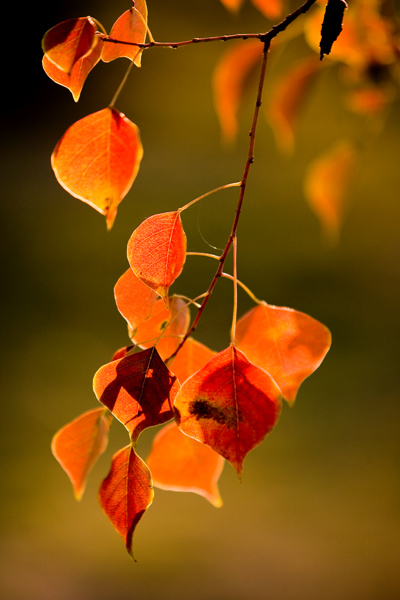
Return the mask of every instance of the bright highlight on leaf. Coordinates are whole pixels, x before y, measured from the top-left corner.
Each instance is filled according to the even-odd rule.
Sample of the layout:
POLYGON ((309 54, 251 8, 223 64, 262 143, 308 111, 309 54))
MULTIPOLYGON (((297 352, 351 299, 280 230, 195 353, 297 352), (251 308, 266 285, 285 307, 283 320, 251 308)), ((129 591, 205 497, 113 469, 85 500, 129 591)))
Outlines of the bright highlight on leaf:
POLYGON ((251 310, 238 320, 236 328, 236 341, 238 348, 243 351, 250 360, 269 373, 280 388, 283 396, 288 402, 293 403, 300 385, 321 363, 330 347, 331 337, 329 330, 319 322, 306 314, 289 308, 269 305, 264 302, 251 310))
POLYGON ((100 368, 95 375, 93 383, 94 391, 99 401, 110 410, 115 417, 125 425, 134 443, 138 439, 139 435, 145 428, 161 424, 173 418, 172 406, 177 392, 180 386, 176 378, 167 368, 161 359, 155 348, 148 348, 107 364, 100 368))
POLYGON ((53 454, 67 474, 73 486, 76 499, 80 500, 84 492, 88 475, 99 457, 107 448, 110 418, 106 416, 104 408, 97 408, 84 413, 63 427, 54 435, 51 446, 53 454))
POLYGON ((238 11, 243 2, 243 0, 221 0, 221 2, 227 9, 235 12, 238 11))
POLYGON ((209 447, 188 436, 184 435, 174 423, 170 423, 160 430, 154 439, 151 451, 146 462, 152 474, 154 486, 166 490, 188 492, 193 492, 203 496, 216 507, 222 506, 222 501, 219 492, 217 482, 224 466, 224 459, 209 447))
POLYGON ((65 21, 59 24, 47 31, 42 40, 42 47, 43 51, 49 60, 68 75, 70 74, 75 63, 92 51, 99 40, 95 35, 96 29, 96 25, 91 17, 82 17, 65 21))
POLYGON ((99 500, 102 508, 114 527, 123 539, 128 552, 132 555, 132 540, 134 531, 139 521, 152 502, 154 495, 151 474, 146 464, 136 453, 132 446, 126 446, 113 456, 111 469, 109 474, 102 483, 99 492, 99 500))
MULTIPOLYGON (((144 43, 146 38, 147 8, 145 0, 135 0, 135 5, 136 11, 132 8, 123 13, 114 24, 109 35, 111 38, 127 42, 136 43, 144 43), (142 15, 141 19, 137 12, 137 10, 142 15)), ((135 63, 139 68, 141 63, 141 49, 136 46, 106 42, 103 47, 102 58, 103 62, 109 62, 120 57, 127 57, 135 63)))
POLYGON ((279 388, 271 377, 264 371, 250 362, 240 350, 233 345, 214 356, 205 367, 188 379, 183 385, 175 400, 175 418, 180 429, 188 435, 208 445, 231 463, 240 477, 244 459, 248 452, 258 445, 277 423, 281 407, 281 396, 279 388))
POLYGON ((52 166, 58 181, 62 187, 75 197, 87 203, 105 216, 108 229, 112 227, 117 211, 117 207, 130 189, 139 169, 143 151, 138 128, 121 113, 114 108, 107 108, 87 116, 73 124, 66 132, 58 143, 52 155, 52 166))
POLYGON ((146 219, 133 233, 128 243, 128 261, 136 276, 163 298, 168 309, 168 291, 170 287, 182 271, 186 256, 186 236, 183 229, 179 210, 154 215, 146 219))
POLYGON ((150 317, 154 304, 159 296, 150 288, 146 285, 133 273, 132 269, 129 268, 119 279, 114 288, 114 294, 117 307, 122 316, 125 318, 128 324, 129 337, 133 337, 136 332, 138 326, 144 321, 150 317))

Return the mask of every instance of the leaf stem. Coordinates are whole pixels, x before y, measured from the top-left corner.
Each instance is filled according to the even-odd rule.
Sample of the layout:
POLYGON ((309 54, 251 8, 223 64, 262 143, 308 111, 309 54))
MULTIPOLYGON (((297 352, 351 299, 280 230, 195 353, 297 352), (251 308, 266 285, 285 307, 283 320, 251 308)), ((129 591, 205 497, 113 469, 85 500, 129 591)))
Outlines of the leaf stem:
POLYGON ((238 301, 237 286, 238 282, 237 277, 237 237, 235 234, 233 241, 233 282, 234 286, 233 297, 233 313, 231 331, 231 344, 234 345, 235 343, 236 327, 237 317, 238 301))
POLYGON ((128 78, 132 68, 134 64, 133 61, 131 61, 120 84, 111 101, 109 105, 109 108, 113 108, 128 78))
MULTIPOLYGON (((249 296, 256 304, 260 304, 264 301, 258 299, 250 289, 242 282, 238 279, 237 278, 237 283, 249 296)), ((221 277, 229 279, 233 281, 234 277, 228 273, 222 272, 221 277)))
POLYGON ((226 184, 217 188, 213 189, 191 201, 182 207, 177 210, 181 212, 185 210, 194 204, 212 194, 221 190, 233 187, 239 187, 241 184, 241 182, 236 182, 234 183, 226 184))

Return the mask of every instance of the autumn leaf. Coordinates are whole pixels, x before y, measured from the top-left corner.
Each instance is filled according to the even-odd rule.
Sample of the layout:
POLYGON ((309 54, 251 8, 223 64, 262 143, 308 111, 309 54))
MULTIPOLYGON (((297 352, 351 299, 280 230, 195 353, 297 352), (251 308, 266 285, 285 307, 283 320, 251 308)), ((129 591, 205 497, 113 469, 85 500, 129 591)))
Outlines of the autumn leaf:
POLYGON ((46 32, 42 40, 42 48, 48 60, 54 64, 61 70, 67 74, 70 75, 75 63, 93 50, 98 41, 96 34, 96 25, 91 17, 82 17, 68 20, 58 24, 46 32))
MULTIPOLYGON (((109 35, 110 38, 128 42, 141 44, 145 42, 147 30, 146 26, 147 20, 147 6, 145 0, 135 0, 135 6, 136 10, 132 8, 123 13, 114 24, 109 35), (138 16, 138 10, 143 17, 138 16)), ((109 62, 120 57, 126 57, 133 61, 139 68, 141 64, 141 57, 142 51, 139 47, 132 45, 119 44, 105 42, 101 58, 105 62, 109 62)))
POLYGON ((129 337, 133 337, 136 332, 138 325, 150 317, 154 304, 159 296, 150 288, 146 285, 133 273, 132 269, 129 268, 118 280, 114 288, 114 294, 117 307, 119 311, 128 323, 129 337))
POLYGON ((236 341, 238 348, 244 352, 248 359, 269 373, 279 386, 283 396, 288 402, 293 403, 300 385, 321 363, 330 347, 331 337, 329 330, 319 322, 306 314, 289 308, 273 306, 263 302, 238 319, 236 327, 236 341))
POLYGON ((240 350, 232 345, 225 350, 215 355, 204 368, 197 372, 184 383, 175 400, 174 408, 177 424, 184 433, 208 445, 231 463, 240 477, 244 459, 248 452, 258 445, 276 424, 281 408, 281 396, 279 388, 270 376, 263 370, 250 362, 240 350))
POLYGON ((132 542, 134 530, 145 512, 152 502, 154 495, 151 474, 146 464, 135 452, 134 448, 129 445, 119 451, 113 456, 111 470, 102 483, 99 492, 99 500, 102 508, 114 527, 123 539, 128 552, 132 556, 132 542))
POLYGON ((224 459, 209 447, 188 436, 184 435, 173 422, 163 427, 154 438, 152 448, 147 460, 148 466, 152 474, 154 486, 166 490, 188 492, 193 492, 203 496, 216 507, 222 506, 222 501, 219 492, 217 483, 224 464, 224 459))
POLYGON ((346 95, 346 106, 355 113, 365 116, 372 116, 381 113, 395 98, 394 90, 389 87, 368 86, 363 88, 352 90, 346 95))
POLYGON ((304 190, 305 196, 311 208, 318 218, 325 232, 330 240, 337 241, 345 212, 345 200, 354 170, 358 153, 350 140, 341 140, 325 153, 313 160, 307 170, 304 183, 304 190))
POLYGON ((109 107, 87 116, 73 124, 62 137, 52 154, 52 166, 58 181, 62 187, 75 197, 87 203, 105 216, 108 229, 112 227, 117 211, 117 207, 128 192, 138 172, 143 152, 138 127, 114 108, 109 107))
POLYGON ((221 2, 225 7, 226 8, 231 11, 236 12, 238 11, 243 2, 243 0, 221 0, 221 2))
POLYGON ((223 139, 227 142, 231 143, 235 140, 238 128, 237 121, 237 115, 245 87, 246 80, 257 62, 261 59, 263 47, 259 40, 249 40, 244 43, 241 42, 230 47, 221 57, 214 71, 213 78, 214 102, 215 108, 220 124, 223 139))
POLYGON ((145 428, 161 424, 173 418, 172 404, 180 386, 176 378, 166 367, 155 348, 149 348, 126 356, 102 366, 95 375, 93 385, 95 394, 100 402, 109 409, 112 413, 127 429, 134 443, 145 428))
POLYGON ((168 309, 168 291, 170 287, 182 271, 186 256, 186 236, 183 229, 179 210, 175 211, 153 215, 143 221, 133 233, 128 243, 128 261, 136 276, 163 298, 168 309))
POLYGON ((251 0, 252 4, 268 19, 274 19, 278 17, 282 14, 283 4, 283 0, 251 0))
POLYGON ((169 366, 170 370, 177 376, 181 384, 187 380, 192 375, 204 367, 216 353, 203 344, 190 337, 189 337, 169 366))
POLYGON ((57 83, 69 89, 71 92, 76 103, 78 101, 84 84, 87 77, 90 72, 100 60, 103 44, 103 42, 100 38, 97 43, 90 52, 76 61, 73 66, 69 74, 62 70, 45 55, 44 55, 42 63, 43 69, 50 78, 57 83))
POLYGON ((80 500, 84 492, 88 476, 99 456, 105 451, 108 441, 108 434, 111 421, 106 415, 104 408, 97 408, 84 413, 60 429, 54 436, 52 442, 52 453, 66 472, 73 486, 76 499, 80 500))

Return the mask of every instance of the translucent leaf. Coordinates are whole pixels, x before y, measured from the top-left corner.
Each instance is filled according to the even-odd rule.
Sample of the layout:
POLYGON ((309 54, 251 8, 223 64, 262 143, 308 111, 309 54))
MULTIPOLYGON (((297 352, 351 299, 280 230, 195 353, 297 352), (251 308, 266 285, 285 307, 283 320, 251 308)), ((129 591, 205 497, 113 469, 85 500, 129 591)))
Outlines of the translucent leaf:
POLYGON ((151 215, 134 231, 128 243, 128 261, 136 276, 163 298, 168 309, 168 291, 170 287, 182 271, 186 256, 186 236, 183 229, 179 211, 151 215))
POLYGON ((84 413, 60 429, 52 439, 52 450, 53 454, 67 474, 73 486, 75 496, 77 500, 81 499, 85 489, 88 475, 99 457, 107 448, 110 419, 105 414, 104 408, 97 408, 84 413))
POLYGON ((282 14, 283 6, 283 0, 250 0, 253 4, 266 18, 270 19, 274 19, 278 17, 282 14))
POLYGON ((241 351, 232 346, 214 356, 205 367, 196 373, 183 384, 176 398, 174 407, 177 424, 184 433, 208 445, 231 463, 240 477, 244 459, 248 452, 258 445, 276 424, 281 408, 281 396, 279 388, 271 377, 265 371, 251 363, 241 351))
POLYGON ((171 364, 169 366, 170 370, 175 374, 181 383, 185 382, 189 377, 199 370, 203 368, 216 353, 203 344, 190 337, 189 337, 181 348, 171 364))
POLYGON ((183 434, 174 423, 170 423, 161 429, 155 437, 147 463, 153 478, 154 486, 166 490, 188 492, 193 492, 203 496, 216 507, 222 506, 222 501, 219 492, 217 483, 224 464, 224 459, 209 447, 183 434))
POLYGON ((159 296, 150 288, 146 285, 133 273, 132 269, 129 268, 119 279, 114 288, 114 294, 117 307, 122 316, 125 318, 128 324, 129 336, 132 338, 137 329, 138 325, 150 317, 154 304, 159 296))
POLYGON ((251 310, 238 320, 236 328, 236 343, 249 359, 270 374, 279 386, 283 396, 288 402, 294 402, 298 390, 301 384, 321 363, 330 347, 331 337, 329 330, 319 322, 306 314, 289 308, 269 305, 264 302, 251 310))
POLYGON ((95 375, 93 383, 94 391, 99 401, 110 410, 115 417, 127 428, 134 443, 145 428, 164 423, 173 417, 172 407, 175 396, 180 386, 176 378, 167 368, 161 359, 155 348, 149 348, 124 357, 102 366, 95 375))
POLYGON ((49 61, 53 63, 61 70, 68 74, 70 74, 76 62, 80 60, 91 51, 98 42, 98 38, 95 35, 96 29, 96 25, 91 17, 82 17, 68 20, 58 24, 46 32, 42 40, 42 48, 49 61))
POLYGON ((128 552, 132 555, 132 542, 134 530, 145 512, 152 502, 154 494, 150 471, 145 463, 136 453, 132 446, 127 446, 119 451, 113 456, 111 470, 102 483, 99 492, 99 500, 102 508, 114 527, 123 539, 128 552))
POLYGON ((117 207, 128 192, 138 172, 143 152, 138 128, 121 113, 114 108, 107 108, 83 118, 72 125, 61 138, 52 154, 52 166, 58 181, 62 187, 75 197, 87 203, 106 217, 107 227, 111 228, 117 212, 117 207))
MULTIPOLYGON (((145 0, 135 0, 135 8, 139 11, 143 18, 141 19, 137 12, 132 8, 123 13, 114 24, 109 35, 112 38, 123 41, 137 43, 144 43, 146 38, 147 8, 145 0)), ((111 43, 106 42, 103 47, 102 58, 103 62, 109 62, 120 57, 126 57, 133 61, 140 68, 142 50, 136 46, 111 43)))

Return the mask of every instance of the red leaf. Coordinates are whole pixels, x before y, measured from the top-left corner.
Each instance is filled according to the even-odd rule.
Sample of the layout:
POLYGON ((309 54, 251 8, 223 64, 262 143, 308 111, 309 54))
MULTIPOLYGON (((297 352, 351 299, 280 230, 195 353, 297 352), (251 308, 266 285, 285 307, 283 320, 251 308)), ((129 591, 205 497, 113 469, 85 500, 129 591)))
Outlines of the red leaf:
POLYGON ((87 76, 100 60, 103 45, 103 41, 100 38, 97 43, 90 52, 75 62, 69 74, 59 68, 55 63, 51 62, 47 55, 44 55, 42 63, 43 68, 47 75, 54 81, 70 90, 76 103, 79 100, 80 94, 87 76))
POLYGON ((70 194, 90 205, 106 217, 107 227, 111 228, 117 212, 117 207, 129 190, 138 172, 143 152, 138 128, 121 113, 114 108, 107 108, 87 116, 73 124, 66 132, 58 143, 52 155, 52 166, 58 181, 70 194))
POLYGON ((283 0, 251 0, 253 4, 262 14, 269 19, 274 19, 278 17, 282 14, 283 4, 283 0))
POLYGON ((60 429, 52 439, 52 450, 53 454, 67 474, 73 486, 76 499, 80 500, 84 492, 88 475, 99 457, 106 449, 108 441, 108 435, 111 419, 105 415, 105 408, 97 408, 84 413, 60 429))
POLYGON ((204 368, 188 379, 183 385, 175 400, 175 417, 179 427, 184 433, 208 445, 231 463, 240 477, 244 459, 248 452, 258 445, 276 424, 281 409, 280 390, 270 376, 263 370, 249 362, 241 351, 232 345, 213 357, 204 368))
MULTIPOLYGON (((123 13, 114 24, 109 35, 112 38, 126 42, 137 43, 144 43, 146 38, 147 8, 145 0, 135 0, 135 8, 139 11, 143 18, 141 19, 137 12, 132 8, 123 13)), ((105 42, 101 58, 105 62, 109 62, 120 57, 126 57, 133 61, 140 68, 142 50, 138 47, 129 45, 110 43, 105 42)))
POLYGON ((329 330, 318 321, 307 315, 289 308, 272 306, 264 302, 251 310, 238 320, 236 328, 236 344, 246 355, 250 360, 269 373, 280 387, 283 397, 290 402, 294 401, 300 384, 319 366, 329 349, 331 342, 331 336, 329 330))
POLYGON ((96 29, 96 25, 91 17, 82 17, 68 20, 60 23, 46 32, 43 38, 42 43, 43 51, 49 60, 68 75, 70 74, 76 62, 93 50, 99 39, 95 35, 96 29))
POLYGON ((151 451, 147 463, 152 475, 155 487, 173 491, 192 492, 202 495, 216 507, 222 506, 222 501, 219 492, 217 482, 222 471, 224 462, 223 458, 207 446, 190 437, 184 435, 174 423, 170 423, 161 429, 154 439, 151 451))
POLYGON ((132 446, 127 446, 119 451, 113 456, 111 469, 109 474, 102 483, 99 492, 99 501, 105 513, 114 527, 124 540, 128 552, 132 555, 132 540, 134 531, 139 521, 152 502, 154 495, 150 471, 142 459, 138 457, 132 446))
POLYGON ((189 336, 169 367, 179 380, 181 384, 187 380, 192 375, 204 367, 216 353, 204 345, 189 336))
POLYGON ((145 428, 163 423, 173 418, 172 405, 180 384, 176 378, 167 368, 154 347, 124 357, 107 364, 100 368, 95 375, 93 384, 95 393, 99 401, 110 410, 117 419, 124 424, 131 436, 135 443, 139 435, 145 428))
POLYGON ((147 285, 162 297, 168 308, 168 291, 171 285, 180 274, 183 268, 186 256, 186 236, 183 229, 179 211, 153 215, 143 221, 133 233, 128 243, 128 261, 135 274, 147 285))
POLYGON ((136 331, 139 324, 148 319, 151 314, 153 306, 159 296, 146 285, 133 273, 132 269, 129 268, 119 279, 114 288, 114 294, 117 307, 122 316, 125 318, 128 324, 129 336, 132 338, 136 331))

